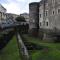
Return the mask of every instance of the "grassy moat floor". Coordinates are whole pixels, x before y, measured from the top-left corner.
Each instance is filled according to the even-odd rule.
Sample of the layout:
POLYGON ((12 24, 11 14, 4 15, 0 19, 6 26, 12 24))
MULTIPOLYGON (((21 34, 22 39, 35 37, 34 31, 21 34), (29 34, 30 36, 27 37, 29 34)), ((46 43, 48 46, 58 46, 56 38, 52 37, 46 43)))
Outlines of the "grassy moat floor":
POLYGON ((18 47, 17 42, 15 37, 15 35, 12 39, 2 51, 0 51, 0 60, 20 60, 18 47))
MULTIPOLYGON (((31 36, 27 35, 23 35, 23 36, 25 39, 27 41, 31 43, 33 43, 40 46, 44 46, 45 47, 41 50, 31 50, 29 51, 30 55, 32 58, 32 60, 60 60, 60 43, 47 43, 43 41, 38 38, 35 38, 31 36)), ((7 45, 0 53, 0 60, 21 60, 19 54, 18 46, 17 43, 15 35, 12 39, 7 45)))
POLYGON ((32 60, 60 60, 60 43, 47 43, 43 41, 38 38, 35 38, 31 36, 27 35, 23 35, 25 39, 29 42, 31 42, 41 46, 44 46, 44 49, 40 50, 35 50, 35 53, 33 49, 31 52, 31 54, 32 60))

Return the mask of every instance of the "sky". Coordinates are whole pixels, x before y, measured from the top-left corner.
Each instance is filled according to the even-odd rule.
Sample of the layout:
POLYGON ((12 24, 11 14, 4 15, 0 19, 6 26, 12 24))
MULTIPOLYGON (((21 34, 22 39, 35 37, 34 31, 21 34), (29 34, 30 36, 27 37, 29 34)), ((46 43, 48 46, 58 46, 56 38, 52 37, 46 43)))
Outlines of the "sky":
POLYGON ((0 0, 0 4, 1 4, 7 9, 7 13, 12 13, 16 14, 27 13, 25 12, 29 13, 29 3, 34 2, 39 2, 41 0, 0 0))

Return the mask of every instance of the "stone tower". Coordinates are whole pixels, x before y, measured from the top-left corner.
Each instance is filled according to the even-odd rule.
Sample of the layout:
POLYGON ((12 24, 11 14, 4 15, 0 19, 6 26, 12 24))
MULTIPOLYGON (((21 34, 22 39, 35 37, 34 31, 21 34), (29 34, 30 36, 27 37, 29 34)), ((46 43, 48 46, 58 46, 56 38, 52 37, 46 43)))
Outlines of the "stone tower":
POLYGON ((34 3, 30 3, 29 6, 29 27, 30 29, 35 28, 39 28, 39 2, 32 2, 34 3))

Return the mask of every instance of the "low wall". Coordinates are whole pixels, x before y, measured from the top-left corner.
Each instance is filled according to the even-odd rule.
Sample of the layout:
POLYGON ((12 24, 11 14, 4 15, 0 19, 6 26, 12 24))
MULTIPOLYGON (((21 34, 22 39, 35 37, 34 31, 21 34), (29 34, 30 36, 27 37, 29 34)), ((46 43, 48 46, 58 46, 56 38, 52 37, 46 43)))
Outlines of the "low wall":
POLYGON ((47 42, 60 42, 60 30, 56 30, 48 29, 39 29, 39 30, 34 28, 30 30, 29 29, 29 34, 32 36, 37 37, 41 40, 43 40, 47 42))
POLYGON ((43 29, 39 29, 39 38, 43 40, 45 40, 49 42, 60 42, 60 31, 59 30, 55 30, 43 29))
POLYGON ((29 30, 29 33, 31 36, 38 37, 39 30, 37 28, 33 28, 29 30))

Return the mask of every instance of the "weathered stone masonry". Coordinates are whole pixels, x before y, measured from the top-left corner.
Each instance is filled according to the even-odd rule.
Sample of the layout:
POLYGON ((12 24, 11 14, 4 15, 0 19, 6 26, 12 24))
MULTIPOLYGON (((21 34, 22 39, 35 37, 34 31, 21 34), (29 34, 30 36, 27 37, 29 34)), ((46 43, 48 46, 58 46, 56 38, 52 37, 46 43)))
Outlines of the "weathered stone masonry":
POLYGON ((29 6, 29 14, 30 12, 29 16, 30 22, 29 20, 30 25, 29 23, 30 26, 30 29, 35 28, 37 28, 39 25, 39 3, 37 2, 32 2, 34 3, 30 3, 29 6))
MULTIPOLYGON (((58 35, 60 36, 60 0, 42 0, 38 3, 38 6, 36 7, 36 4, 34 3, 29 4, 29 13, 30 13, 30 29, 34 28, 34 27, 38 27, 35 24, 39 24, 39 31, 42 29, 43 29, 42 31, 44 32, 44 35, 43 36, 44 36, 47 38, 46 36, 49 36, 50 38, 53 38, 56 37, 58 35), (51 35, 46 35, 47 32, 49 34, 49 33, 52 33, 51 35), (36 13, 39 14, 39 16, 34 13, 36 13), (54 35, 54 34, 56 34, 55 36, 52 36, 52 34, 54 35), (36 9, 39 9, 38 11, 36 9), (38 22, 35 22, 35 21, 38 21, 38 22), (38 18, 36 19, 36 17, 38 18), (52 37, 50 37, 50 36, 52 36, 52 37), (39 21, 38 21, 39 20, 39 21)), ((40 33, 40 32, 39 32, 40 33)))

